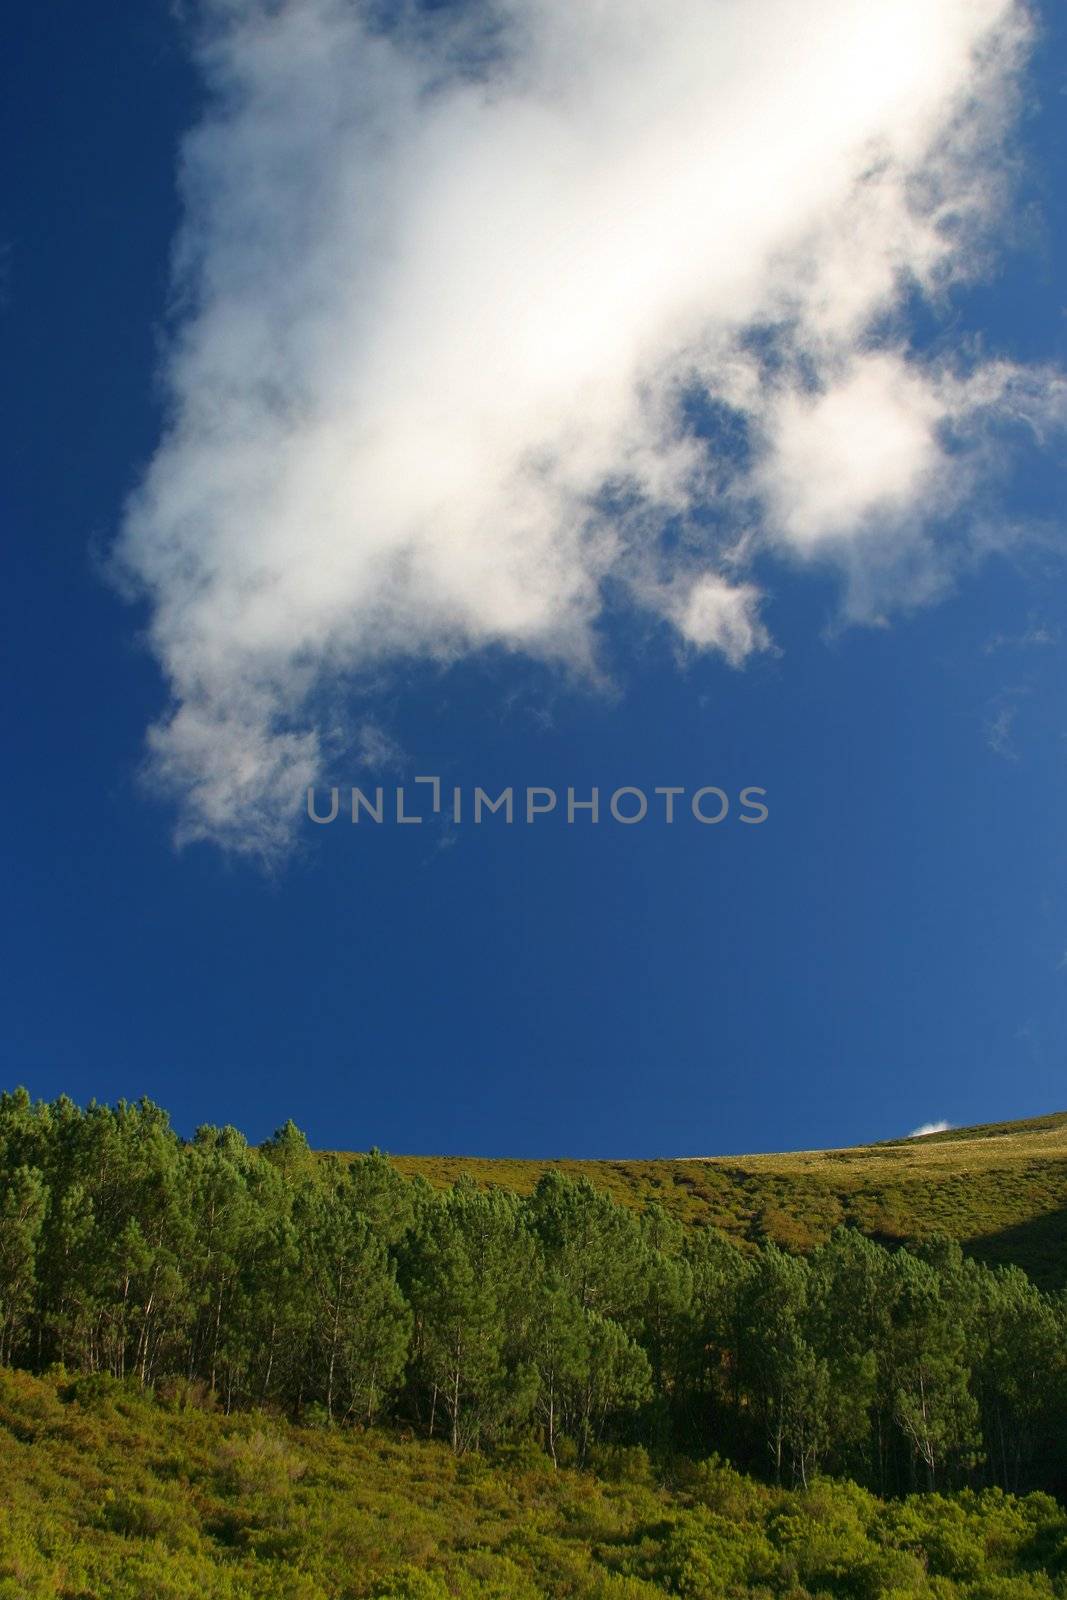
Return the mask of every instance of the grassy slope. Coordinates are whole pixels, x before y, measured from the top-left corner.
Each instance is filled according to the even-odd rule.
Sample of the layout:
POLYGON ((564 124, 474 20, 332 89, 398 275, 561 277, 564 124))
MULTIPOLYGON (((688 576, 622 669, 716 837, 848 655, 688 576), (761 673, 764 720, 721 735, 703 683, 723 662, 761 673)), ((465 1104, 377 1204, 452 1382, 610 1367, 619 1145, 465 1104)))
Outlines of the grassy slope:
POLYGON ((665 1594, 712 1600, 727 1593, 777 1600, 833 1595, 849 1600, 889 1594, 934 1600, 1052 1600, 1067 1593, 1067 1516, 1045 1496, 930 1496, 888 1506, 848 1484, 791 1492, 763 1487, 713 1463, 680 1465, 671 1490, 654 1482, 643 1453, 615 1453, 604 1478, 551 1467, 541 1452, 457 1459, 441 1444, 376 1433, 296 1427, 279 1418, 181 1409, 97 1380, 39 1379, 0 1368, 0 1600, 385 1600, 653 1600, 665 1594), (993 1583, 979 1591, 953 1581, 979 1578, 993 1583))
POLYGON ((396 1166, 409 1177, 421 1176, 437 1187, 449 1184, 466 1171, 484 1186, 496 1185, 527 1194, 550 1166, 586 1177, 624 1203, 638 1207, 653 1199, 686 1223, 712 1224, 745 1241, 769 1237, 788 1248, 805 1249, 824 1239, 840 1223, 851 1223, 886 1242, 918 1239, 940 1231, 958 1237, 972 1253, 990 1262, 1018 1262, 1046 1287, 1067 1283, 1067 1112, 1021 1122, 994 1124, 850 1149, 736 1157, 638 1161, 529 1161, 471 1158, 395 1157, 396 1166))

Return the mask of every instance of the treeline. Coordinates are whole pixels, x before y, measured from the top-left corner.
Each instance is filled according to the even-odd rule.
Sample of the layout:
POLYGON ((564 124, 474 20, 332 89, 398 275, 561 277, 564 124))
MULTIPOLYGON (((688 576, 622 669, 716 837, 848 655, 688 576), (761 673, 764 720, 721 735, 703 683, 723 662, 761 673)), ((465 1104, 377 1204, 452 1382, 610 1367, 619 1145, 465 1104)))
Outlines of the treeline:
POLYGON ((815 1473, 845 1473, 881 1493, 965 1485, 1061 1489, 1067 1473, 1067 1298, 1042 1294, 1018 1268, 989 1269, 966 1258, 950 1240, 892 1252, 848 1229, 803 1258, 767 1246, 747 1254, 713 1229, 684 1229, 654 1205, 637 1215, 586 1183, 549 1171, 528 1199, 462 1182, 442 1193, 405 1179, 378 1153, 347 1160, 317 1156, 291 1122, 257 1149, 232 1128, 203 1128, 184 1142, 153 1103, 79 1109, 67 1098, 36 1104, 22 1091, 0 1096, 0 1363, 113 1375, 149 1387, 200 1386, 220 1407, 273 1406, 308 1421, 392 1421, 466 1451, 536 1438, 555 1461, 584 1461, 594 1443, 642 1444, 658 1455, 718 1452, 777 1481, 805 1485, 815 1473))

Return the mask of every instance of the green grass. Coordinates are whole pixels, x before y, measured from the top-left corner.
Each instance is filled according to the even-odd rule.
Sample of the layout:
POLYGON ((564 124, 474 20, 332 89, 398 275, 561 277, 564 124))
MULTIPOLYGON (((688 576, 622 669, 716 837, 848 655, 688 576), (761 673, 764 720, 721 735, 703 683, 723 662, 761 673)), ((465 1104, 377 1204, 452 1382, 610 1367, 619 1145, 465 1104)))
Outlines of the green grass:
POLYGON ((989 1125, 847 1149, 728 1157, 637 1161, 525 1160, 403 1156, 393 1158, 400 1172, 444 1188, 466 1172, 480 1184, 530 1193, 543 1172, 554 1166, 574 1176, 584 1176, 624 1204, 638 1208, 653 1200, 687 1224, 712 1225, 745 1242, 770 1238, 787 1249, 807 1250, 825 1239, 838 1224, 852 1224, 886 1243, 913 1241, 941 1232, 959 1239, 969 1252, 989 1263, 1017 1262, 1046 1288, 1067 1284, 1067 1112, 1019 1122, 989 1125))
POLYGON ((599 1475, 552 1469, 542 1452, 516 1447, 494 1459, 454 1456, 441 1444, 367 1433, 295 1426, 262 1412, 230 1417, 188 1403, 197 1397, 178 1384, 160 1401, 102 1379, 35 1378, 0 1368, 0 1600, 450 1600, 651 1600, 664 1594, 711 1600, 731 1595, 761 1600, 874 1600, 878 1596, 941 1600, 1061 1600, 1067 1593, 1067 1514, 1044 1494, 1015 1499, 994 1491, 883 1502, 848 1483, 818 1482, 805 1491, 784 1491, 757 1484, 715 1461, 678 1464, 668 1480, 657 1479, 643 1451, 616 1451, 601 1457, 599 1475))

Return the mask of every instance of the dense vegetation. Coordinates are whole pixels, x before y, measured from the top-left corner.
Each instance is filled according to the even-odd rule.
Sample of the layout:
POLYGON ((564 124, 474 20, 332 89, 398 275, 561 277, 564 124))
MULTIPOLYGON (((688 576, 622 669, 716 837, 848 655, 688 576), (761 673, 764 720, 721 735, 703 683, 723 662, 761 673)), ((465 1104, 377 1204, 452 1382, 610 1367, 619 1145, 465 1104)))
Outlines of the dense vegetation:
POLYGON ((0 1361, 41 1373, 56 1365, 73 1374, 106 1374, 151 1389, 177 1379, 202 1385, 224 1411, 263 1406, 304 1422, 394 1423, 461 1453, 536 1441, 554 1463, 583 1465, 603 1445, 644 1446, 659 1463, 716 1452, 778 1484, 805 1487, 820 1473, 845 1474, 880 1495, 966 1486, 1058 1490, 1067 1476, 1067 1300, 1040 1290, 1017 1268, 987 1268, 944 1238, 893 1251, 844 1227, 807 1255, 789 1255, 770 1242, 746 1252, 714 1228, 684 1228, 655 1203, 636 1213, 583 1180, 547 1170, 528 1197, 460 1181, 444 1191, 403 1179, 384 1156, 321 1160, 291 1123, 256 1150, 233 1129, 204 1128, 185 1143, 151 1102, 80 1110, 69 1100, 35 1104, 22 1092, 0 1097, 0 1361))
POLYGON ((1067 1515, 1044 1494, 1017 1499, 994 1489, 881 1501, 851 1484, 821 1480, 806 1489, 778 1489, 745 1477, 717 1461, 676 1461, 664 1481, 641 1449, 593 1448, 589 1458, 597 1473, 553 1467, 541 1450, 520 1446, 455 1456, 448 1445, 375 1430, 297 1426, 275 1415, 210 1411, 210 1395, 181 1379, 159 1383, 154 1396, 100 1375, 72 1379, 0 1372, 0 1592, 2 1600, 478 1600, 650 1600, 669 1594, 695 1600, 837 1597, 846 1600, 1047 1600, 1067 1594, 1067 1515))

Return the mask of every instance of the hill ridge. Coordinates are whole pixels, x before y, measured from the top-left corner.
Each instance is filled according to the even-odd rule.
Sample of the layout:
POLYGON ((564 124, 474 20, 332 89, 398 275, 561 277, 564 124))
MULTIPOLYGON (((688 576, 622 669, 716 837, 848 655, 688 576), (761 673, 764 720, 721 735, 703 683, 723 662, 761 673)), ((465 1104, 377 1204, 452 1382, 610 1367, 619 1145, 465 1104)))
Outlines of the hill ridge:
POLYGON ((1017 1263, 1043 1285, 1056 1288, 1067 1282, 1067 1112, 1054 1112, 1017 1121, 980 1124, 917 1137, 906 1137, 832 1149, 722 1156, 621 1159, 395 1156, 390 1159, 403 1174, 443 1188, 466 1173, 479 1185, 530 1193, 544 1172, 554 1168, 587 1180, 638 1210, 654 1201, 687 1225, 714 1226, 749 1245, 766 1238, 797 1252, 815 1247, 839 1225, 853 1226, 885 1243, 912 1242, 940 1233, 955 1236, 969 1253, 992 1264, 1017 1263))

